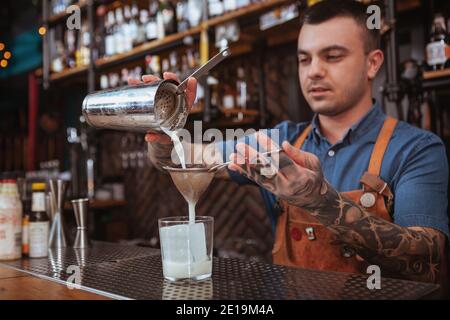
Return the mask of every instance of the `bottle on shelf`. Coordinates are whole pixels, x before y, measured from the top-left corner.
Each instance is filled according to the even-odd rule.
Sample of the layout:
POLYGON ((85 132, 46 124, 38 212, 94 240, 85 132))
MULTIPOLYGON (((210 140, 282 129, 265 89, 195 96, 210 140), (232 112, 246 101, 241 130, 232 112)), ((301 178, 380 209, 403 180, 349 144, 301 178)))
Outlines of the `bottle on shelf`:
POLYGON ((224 8, 224 12, 227 12, 232 11, 237 9, 237 0, 224 0, 223 3, 224 8))
POLYGON ((89 64, 90 62, 90 36, 89 29, 87 23, 83 23, 79 36, 80 40, 79 41, 79 45, 78 49, 76 53, 76 65, 79 66, 85 66, 89 64))
POLYGON ((188 16, 187 18, 191 27, 199 26, 202 20, 204 8, 203 7, 203 0, 188 0, 188 16))
POLYGON ((133 1, 131 8, 131 17, 129 22, 129 26, 131 37, 132 46, 134 47, 140 43, 139 40, 139 9, 135 1, 133 1))
MULTIPOLYGON (((147 55, 145 58, 145 73, 154 75, 160 78, 162 78, 161 68, 160 65, 160 57, 157 55, 147 55)), ((167 68, 165 71, 169 70, 168 69, 168 65, 167 68)))
POLYGON ((236 92, 237 90, 236 104, 237 108, 245 110, 248 107, 249 97, 246 80, 245 79, 245 71, 243 67, 238 67, 237 71, 236 92))
POLYGON ((162 20, 163 28, 164 32, 158 31, 161 32, 158 37, 162 38, 166 36, 177 32, 176 19, 176 10, 174 5, 171 1, 165 0, 159 0, 159 9, 158 13, 159 17, 158 24, 160 30, 161 28, 160 24, 162 20))
POLYGON ((208 15, 211 19, 213 17, 222 15, 224 12, 224 3, 221 1, 223 0, 208 0, 208 15))
POLYGON ((49 218, 47 214, 46 208, 45 183, 32 183, 32 203, 31 212, 29 220, 29 258, 39 258, 48 256, 49 225, 49 218))
POLYGON ((162 16, 159 16, 159 9, 159 5, 158 1, 152 0, 151 0, 149 5, 148 20, 148 21, 146 25, 146 38, 149 42, 150 41, 161 38, 160 37, 159 33, 162 32, 162 36, 161 37, 164 37, 164 27, 162 19, 162 16))
POLYGON ((427 62, 430 67, 433 71, 440 70, 449 67, 450 50, 449 43, 449 39, 448 35, 444 16, 441 14, 436 14, 434 18, 433 24, 431 30, 430 40, 426 48, 427 58, 427 62))
POLYGON ((27 186, 27 180, 23 179, 21 184, 19 184, 19 192, 22 204, 23 211, 22 226, 22 257, 28 257, 29 253, 29 234, 28 230, 29 224, 29 219, 31 211, 31 200, 28 193, 27 186))
POLYGON ((136 43, 138 45, 144 43, 146 40, 146 30, 149 18, 148 15, 148 11, 144 9, 143 9, 139 11, 139 16, 138 33, 136 43))
POLYGON ((104 74, 100 76, 100 86, 101 90, 104 90, 109 88, 108 80, 108 76, 104 74))
POLYGON ((65 55, 66 58, 65 65, 66 68, 72 68, 76 67, 76 49, 77 51, 76 44, 76 32, 77 31, 68 29, 65 33, 66 54, 65 55))
POLYGON ((174 51, 169 54, 170 70, 172 72, 176 74, 179 80, 180 79, 181 75, 181 72, 179 68, 178 61, 178 55, 176 51, 174 51))
POLYGON ((94 39, 94 55, 93 53, 94 61, 101 57, 105 56, 105 42, 106 42, 105 38, 107 35, 106 29, 107 25, 106 6, 100 5, 96 11, 97 22, 95 30, 94 39))
POLYGON ((120 7, 115 9, 115 22, 116 22, 113 29, 114 36, 115 50, 117 54, 124 53, 126 50, 126 46, 124 38, 124 20, 122 10, 120 7))
POLYGON ((13 260, 21 258, 22 248, 22 206, 19 195, 16 180, 9 179, 7 180, 3 180, 2 186, 0 192, 0 260, 13 260))
POLYGON ((132 38, 134 37, 133 32, 131 10, 129 6, 125 5, 123 10, 124 20, 122 27, 124 50, 126 52, 132 50, 133 46, 134 39, 132 38))
POLYGON ((113 11, 109 11, 107 15, 107 19, 105 19, 105 32, 106 30, 105 39, 105 55, 107 56, 111 56, 115 54, 116 53, 115 34, 114 35, 115 27, 115 20, 114 13, 113 11))
POLYGON ((55 52, 52 59, 51 66, 51 71, 56 73, 60 72, 64 70, 65 63, 64 54, 64 46, 62 41, 61 40, 57 40, 55 44, 55 52))
POLYGON ((189 11, 188 3, 186 0, 182 0, 177 2, 176 7, 176 16, 177 22, 178 32, 183 32, 189 29, 190 28, 189 17, 190 12, 189 11))

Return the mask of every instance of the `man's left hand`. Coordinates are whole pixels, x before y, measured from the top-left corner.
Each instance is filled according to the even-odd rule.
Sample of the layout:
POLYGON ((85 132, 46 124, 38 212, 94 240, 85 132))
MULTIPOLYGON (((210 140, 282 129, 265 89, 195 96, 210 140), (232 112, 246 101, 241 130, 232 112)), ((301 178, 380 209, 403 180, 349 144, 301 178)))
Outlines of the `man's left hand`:
MULTIPOLYGON (((286 141, 282 143, 282 151, 278 154, 272 154, 270 157, 259 152, 247 144, 239 143, 236 146, 237 153, 231 154, 230 159, 233 162, 229 165, 229 169, 240 173, 254 181, 259 185, 283 200, 298 207, 313 208, 320 206, 321 201, 329 186, 324 179, 319 159, 313 154, 299 150, 286 141)), ((279 147, 275 142, 262 132, 257 132, 256 137, 259 145, 265 147, 267 152, 279 149, 279 147)))

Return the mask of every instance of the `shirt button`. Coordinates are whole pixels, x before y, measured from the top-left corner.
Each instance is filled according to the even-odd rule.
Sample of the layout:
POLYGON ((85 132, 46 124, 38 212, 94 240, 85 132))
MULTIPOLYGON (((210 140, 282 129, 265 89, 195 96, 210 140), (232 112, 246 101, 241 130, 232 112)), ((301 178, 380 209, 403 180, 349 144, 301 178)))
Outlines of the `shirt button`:
POLYGON ((331 157, 333 157, 335 155, 335 151, 333 150, 329 150, 328 152, 328 156, 331 157))
POLYGON ((295 227, 291 229, 291 236, 295 241, 299 241, 302 237, 301 231, 297 228, 295 227))

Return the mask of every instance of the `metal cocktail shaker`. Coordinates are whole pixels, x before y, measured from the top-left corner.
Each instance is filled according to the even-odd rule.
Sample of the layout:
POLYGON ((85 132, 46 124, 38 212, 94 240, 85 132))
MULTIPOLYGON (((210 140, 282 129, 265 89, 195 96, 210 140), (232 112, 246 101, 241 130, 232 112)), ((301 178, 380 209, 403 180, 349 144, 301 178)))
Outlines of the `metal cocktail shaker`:
MULTIPOLYGON (((115 89, 102 91, 88 95, 84 100, 82 110, 84 116, 88 124, 96 128, 103 128, 130 131, 145 132, 150 130, 167 132, 167 130, 173 131, 184 127, 188 116, 187 101, 185 91, 189 77, 187 77, 181 84, 173 80, 161 80, 148 84, 133 85, 115 89)), ((198 79, 231 54, 229 48, 225 48, 194 72, 189 76, 198 79)))
POLYGON ((87 123, 93 127, 120 130, 142 132, 146 132, 150 130, 157 131, 161 131, 161 126, 171 130, 175 130, 184 127, 188 115, 187 106, 187 102, 185 92, 177 93, 178 82, 173 80, 160 80, 152 83, 128 86, 109 90, 101 91, 87 95, 83 102, 82 111, 87 123))

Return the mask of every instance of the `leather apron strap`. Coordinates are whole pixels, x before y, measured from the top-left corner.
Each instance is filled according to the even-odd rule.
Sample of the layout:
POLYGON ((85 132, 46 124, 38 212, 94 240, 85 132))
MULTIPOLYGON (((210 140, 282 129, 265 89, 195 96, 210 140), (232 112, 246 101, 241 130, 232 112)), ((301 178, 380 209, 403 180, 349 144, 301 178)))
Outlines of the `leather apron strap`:
POLYGON ((372 153, 371 158, 369 163, 368 172, 376 176, 379 176, 384 155, 394 131, 398 121, 390 116, 387 116, 384 123, 382 128, 379 133, 372 153))

